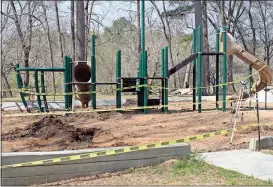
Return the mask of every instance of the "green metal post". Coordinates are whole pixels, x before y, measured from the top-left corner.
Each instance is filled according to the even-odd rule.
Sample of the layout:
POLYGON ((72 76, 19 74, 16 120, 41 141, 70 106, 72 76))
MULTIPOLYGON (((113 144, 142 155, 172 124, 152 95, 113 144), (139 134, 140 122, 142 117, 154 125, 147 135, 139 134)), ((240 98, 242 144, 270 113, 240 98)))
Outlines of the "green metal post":
MULTIPOLYGON (((137 91, 138 103, 138 107, 142 107, 143 105, 143 87, 137 87, 137 91)), ((138 78, 142 78, 142 53, 140 53, 139 63, 138 72, 137 74, 138 78)), ((143 79, 137 79, 137 86, 142 85, 143 85, 143 79)))
MULTIPOLYGON (((64 69, 65 67, 64 76, 64 93, 67 94, 69 91, 69 87, 67 83, 69 82, 69 76, 68 78, 69 72, 69 58, 70 57, 66 56, 64 58, 64 69)), ((64 96, 65 102, 65 109, 68 110, 69 108, 69 95, 66 95, 64 96)))
MULTIPOLYGON (((193 111, 196 111, 196 91, 197 93, 196 86, 196 59, 194 59, 192 63, 193 73, 193 111)), ((192 41, 192 54, 195 54, 196 52, 196 29, 193 30, 192 41)))
MULTIPOLYGON (((45 84, 44 81, 45 83, 44 78, 44 71, 41 71, 41 92, 45 94, 45 84)), ((43 100, 46 113, 47 112, 49 112, 48 107, 46 96, 46 95, 41 96, 43 97, 43 100)))
POLYGON ((201 56, 202 50, 202 30, 201 26, 198 26, 198 32, 197 36, 198 42, 197 41, 198 49, 198 77, 197 75, 198 79, 198 90, 197 88, 198 94, 198 112, 201 113, 202 111, 201 100, 202 102, 202 87, 201 89, 202 85, 202 54, 201 56))
MULTIPOLYGON (((142 0, 141 3, 141 41, 142 65, 142 70, 141 75, 142 73, 142 78, 144 78, 143 84, 147 85, 147 62, 145 52, 145 0, 142 0)), ((147 91, 147 87, 145 85, 142 93, 143 99, 143 103, 144 107, 147 107, 148 99, 147 91)), ((144 108, 144 113, 147 114, 147 108, 144 108)))
MULTIPOLYGON (((216 85, 215 89, 216 95, 216 110, 219 110, 219 75, 220 77, 219 68, 219 55, 216 55, 216 79, 215 83, 216 85)), ((216 52, 219 53, 219 35, 220 31, 221 30, 217 29, 216 34, 216 52)))
POLYGON ((168 105, 167 107, 168 103, 168 46, 166 46, 164 52, 164 56, 165 62, 164 69, 165 79, 166 77, 165 81, 165 85, 164 90, 165 90, 164 95, 165 99, 164 103, 165 105, 164 110, 166 114, 168 111, 168 105))
MULTIPOLYGON (((252 73, 252 66, 249 66, 249 95, 251 99, 252 96, 252 91, 251 90, 253 82, 252 73)), ((249 101, 249 108, 251 111, 251 100, 250 98, 249 101)))
POLYGON ((144 55, 144 61, 143 65, 144 63, 143 76, 144 79, 143 83, 144 81, 143 93, 144 95, 143 100, 143 104, 145 108, 144 109, 144 113, 147 114, 148 98, 148 90, 147 83, 148 85, 147 76, 148 78, 147 69, 147 62, 148 58, 147 60, 148 55, 147 54, 147 50, 145 50, 143 57, 144 55))
MULTIPOLYGON (((16 64, 15 68, 16 66, 16 77, 17 85, 18 89, 21 89, 22 87, 22 85, 20 83, 20 76, 19 72, 20 73, 17 69, 19 68, 19 64, 16 64)), ((22 102, 28 113, 29 113, 31 112, 29 108, 28 107, 27 103, 24 96, 24 93, 21 92, 21 90, 19 92, 22 102)))
POLYGON ((95 49, 95 35, 92 35, 92 41, 91 62, 91 81, 92 85, 91 87, 92 91, 91 95, 92 105, 93 109, 96 109, 96 66, 95 49))
MULTIPOLYGON (((161 51, 161 77, 165 77, 165 70, 164 72, 165 68, 165 63, 164 52, 164 48, 162 48, 161 51)), ((165 93, 165 79, 162 79, 161 82, 161 88, 162 86, 161 91, 161 95, 162 105, 164 106, 165 104, 165 95, 164 97, 165 93)), ((165 109, 165 107, 163 107, 161 109, 162 113, 165 109)))
POLYGON ((117 84, 116 89, 116 108, 121 108, 121 89, 120 91, 121 87, 121 52, 122 51, 118 50, 116 56, 116 80, 117 84))
POLYGON ((226 61, 227 57, 226 50, 226 26, 223 26, 223 48, 222 65, 222 73, 223 78, 222 82, 223 86, 223 96, 222 111, 225 112, 226 112, 226 93, 227 85, 226 87, 227 79, 227 70, 226 61))
POLYGON ((44 111, 41 105, 41 99, 39 93, 40 95, 39 91, 38 76, 38 71, 34 71, 34 80, 36 92, 37 96, 36 94, 37 98, 38 106, 40 111, 43 112, 44 112, 44 111))
MULTIPOLYGON (((68 70, 69 68, 68 74, 69 72, 68 77, 68 79, 69 83, 73 82, 72 81, 72 62, 73 64, 72 59, 73 58, 69 57, 68 70)), ((68 100, 69 104, 68 104, 70 109, 72 109, 72 101, 73 95, 71 94, 68 95, 68 100)), ((72 88, 72 84, 67 84, 69 85, 68 86, 69 93, 72 93, 73 92, 72 88)))

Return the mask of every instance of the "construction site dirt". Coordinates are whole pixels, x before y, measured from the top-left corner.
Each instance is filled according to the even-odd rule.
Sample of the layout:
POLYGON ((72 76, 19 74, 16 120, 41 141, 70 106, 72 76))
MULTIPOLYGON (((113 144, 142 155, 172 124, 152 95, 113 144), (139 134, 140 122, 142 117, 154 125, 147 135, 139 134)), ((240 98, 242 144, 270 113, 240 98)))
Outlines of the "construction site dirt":
MULTIPOLYGON (((162 114, 159 109, 151 109, 146 116, 140 111, 131 111, 91 113, 81 113, 65 116, 36 116, 14 117, 7 117, 3 118, 2 131, 2 152, 43 151, 71 150, 102 147, 107 147, 130 146, 149 143, 159 142, 167 140, 185 138, 183 137, 232 128, 231 120, 233 115, 230 107, 228 112, 223 112, 215 110, 215 102, 203 101, 204 112, 200 113, 193 111, 191 102, 180 102, 181 106, 169 106, 169 114, 162 114)), ((222 135, 202 140, 190 142, 192 150, 201 152, 206 151, 228 150, 230 149, 247 148, 250 138, 257 138, 257 127, 252 127, 248 129, 236 132, 232 144, 229 143, 231 134, 222 135)), ((243 121, 238 120, 237 126, 257 123, 257 118, 253 109, 243 108, 243 121)), ((261 124, 272 124, 272 110, 260 110, 260 114, 261 124)), ((265 135, 273 135, 273 126, 264 127, 265 135)), ((264 136, 263 131, 261 131, 261 136, 264 136)), ((249 106, 246 102, 244 105, 249 106)))

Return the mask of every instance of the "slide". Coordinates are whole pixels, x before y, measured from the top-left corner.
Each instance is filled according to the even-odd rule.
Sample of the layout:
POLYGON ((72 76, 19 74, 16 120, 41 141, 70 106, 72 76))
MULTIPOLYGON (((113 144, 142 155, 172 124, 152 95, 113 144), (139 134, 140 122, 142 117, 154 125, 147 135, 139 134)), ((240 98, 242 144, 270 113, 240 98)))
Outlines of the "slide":
MULTIPOLYGON (((252 88, 252 92, 258 92, 262 90, 265 86, 271 84, 273 75, 273 72, 269 66, 252 55, 241 48, 236 42, 235 38, 229 33, 227 33, 227 50, 226 48, 227 54, 238 56, 237 57, 258 71, 260 76, 258 80, 254 82, 252 88)), ((223 43, 222 32, 220 34, 220 51, 222 52, 223 43)))

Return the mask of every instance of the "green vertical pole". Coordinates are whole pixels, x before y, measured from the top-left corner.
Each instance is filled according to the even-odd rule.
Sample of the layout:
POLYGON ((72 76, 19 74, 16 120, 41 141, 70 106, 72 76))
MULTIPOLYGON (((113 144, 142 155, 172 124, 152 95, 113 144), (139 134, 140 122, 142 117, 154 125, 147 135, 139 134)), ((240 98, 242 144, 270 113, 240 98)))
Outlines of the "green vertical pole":
MULTIPOLYGON (((45 90, 44 75, 44 71, 41 71, 41 92, 45 94, 45 90)), ((46 96, 46 95, 41 96, 43 97, 43 100, 46 113, 47 112, 49 112, 48 107, 46 96)))
POLYGON ((227 70, 226 61, 227 57, 226 50, 226 26, 223 26, 223 48, 222 65, 222 71, 223 77, 222 81, 223 87, 223 96, 222 111, 225 112, 226 112, 226 93, 227 85, 226 87, 227 79, 227 70))
MULTIPOLYGON (((164 52, 164 48, 162 48, 161 51, 161 75, 162 79, 163 77, 165 78, 165 63, 164 52)), ((165 93, 165 79, 163 79, 161 81, 161 95, 162 105, 164 106, 165 104, 165 95, 164 97, 165 93)), ((163 107, 161 109, 162 113, 165 109, 165 107, 163 107)))
POLYGON ((202 87, 201 89, 202 85, 202 54, 201 56, 202 50, 202 39, 201 34, 202 36, 202 30, 201 26, 198 26, 198 32, 197 36, 198 42, 197 41, 198 48, 197 46, 198 50, 198 77, 197 75, 198 79, 198 90, 197 88, 198 96, 198 112, 201 113, 202 109, 201 103, 202 99, 202 87))
MULTIPOLYGON (((18 89, 21 89, 22 87, 22 85, 20 83, 20 72, 18 71, 17 70, 19 68, 19 64, 16 64, 15 68, 16 66, 16 77, 17 85, 18 89)), ((22 102, 28 113, 29 113, 31 112, 29 108, 28 107, 27 103, 24 96, 24 93, 21 92, 21 90, 19 92, 22 102)))
POLYGON ((35 85, 37 100, 39 109, 42 113, 44 111, 41 105, 41 99, 39 93, 40 95, 39 91, 38 76, 38 72, 36 69, 34 72, 34 77, 35 85))
MULTIPOLYGON (((138 77, 137 82, 137 86, 142 85, 143 83, 143 79, 138 79, 142 77, 142 53, 140 53, 139 62, 139 64, 137 76, 138 77)), ((142 104, 143 98, 143 87, 137 87, 138 107, 139 107, 143 106, 143 102, 142 104)))
POLYGON ((144 76, 143 75, 144 81, 143 93, 144 95, 143 100, 143 104, 145 108, 144 109, 144 113, 147 114, 148 98, 148 83, 147 76, 148 78, 147 69, 147 64, 148 58, 147 60, 148 55, 147 54, 147 50, 145 50, 143 57, 144 55, 144 61, 143 65, 144 63, 144 68, 143 72, 144 76))
POLYGON ((69 62, 69 58, 70 57, 66 56, 64 58, 64 69, 65 67, 64 76, 64 92, 66 95, 64 96, 65 102, 65 109, 68 110, 69 108, 69 95, 66 94, 69 92, 69 87, 67 83, 69 82, 69 76, 68 78, 69 70, 69 66, 68 68, 69 64, 68 66, 69 62))
MULTIPOLYGON (((219 55, 216 55, 216 79, 215 83, 216 85, 215 89, 216 95, 216 110, 219 110, 219 75, 220 77, 219 68, 219 55)), ((220 31, 221 30, 217 29, 216 34, 216 52, 219 53, 219 35, 220 31)))
MULTIPOLYGON (((197 93, 196 86, 196 59, 194 59, 192 63, 193 73, 193 111, 196 111, 196 91, 197 93)), ((192 54, 195 54, 196 52, 196 29, 193 29, 192 42, 192 54)))
POLYGON ((121 108, 121 52, 122 51, 118 50, 116 56, 116 83, 117 81, 116 90, 116 108, 121 108))
MULTIPOLYGON (((252 66, 249 66, 249 95, 251 99, 252 96, 252 91, 251 90, 253 82, 251 81, 253 81, 252 76, 252 66)), ((251 111, 251 100, 250 98, 249 101, 249 108, 251 111)))
POLYGON ((96 109, 96 66, 95 49, 95 36, 93 33, 92 37, 92 41, 91 62, 91 81, 92 85, 91 87, 92 91, 91 95, 92 105, 93 109, 96 109))
POLYGON ((165 99, 164 104, 165 104, 164 111, 166 114, 168 111, 168 105, 167 107, 168 103, 168 46, 166 46, 164 52, 164 57, 165 61, 164 59, 165 63, 164 68, 165 80, 164 95, 165 98, 164 101, 165 99))
MULTIPOLYGON (((68 74, 69 72, 68 77, 68 82, 71 83, 72 81, 72 62, 73 64, 72 59, 73 58, 69 57, 68 70, 69 68, 68 74)), ((69 106, 69 108, 73 109, 72 108, 72 102, 73 94, 70 94, 68 96, 69 100, 68 98, 69 106)), ((73 92, 72 88, 72 84, 68 84, 68 87, 69 93, 72 93, 73 92)))
MULTIPOLYGON (((142 73, 142 78, 144 78, 143 84, 145 85, 143 89, 142 88, 143 103, 144 107, 147 107, 147 103, 148 99, 147 90, 146 83, 147 85, 147 62, 145 52, 145 0, 142 0, 141 3, 141 44, 142 62, 142 70, 141 75, 142 73)), ((144 108, 144 113, 147 114, 147 108, 144 108)))

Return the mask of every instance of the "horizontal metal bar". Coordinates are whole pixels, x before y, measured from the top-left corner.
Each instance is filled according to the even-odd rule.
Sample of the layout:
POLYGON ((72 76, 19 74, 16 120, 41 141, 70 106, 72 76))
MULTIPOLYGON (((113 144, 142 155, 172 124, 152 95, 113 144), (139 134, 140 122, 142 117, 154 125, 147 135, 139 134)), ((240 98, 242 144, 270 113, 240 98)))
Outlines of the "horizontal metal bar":
POLYGON ((223 55, 223 53, 221 52, 202 52, 201 55, 223 55))
POLYGON ((88 82, 71 82, 67 83, 64 84, 82 85, 90 85, 94 84, 99 85, 113 85, 122 84, 120 83, 106 82, 98 82, 94 83, 88 82))
POLYGON ((168 79, 164 77, 146 77, 142 78, 138 77, 122 77, 119 79, 168 79))
POLYGON ((61 72, 65 71, 65 68, 56 68, 58 67, 52 68, 46 68, 32 67, 26 68, 28 67, 21 67, 23 68, 18 68, 15 70, 20 71, 54 71, 61 72))
POLYGON ((175 66, 168 70, 168 75, 169 77, 176 72, 185 66, 190 63, 197 58, 197 53, 196 53, 194 54, 193 54, 187 58, 183 60, 175 66))

